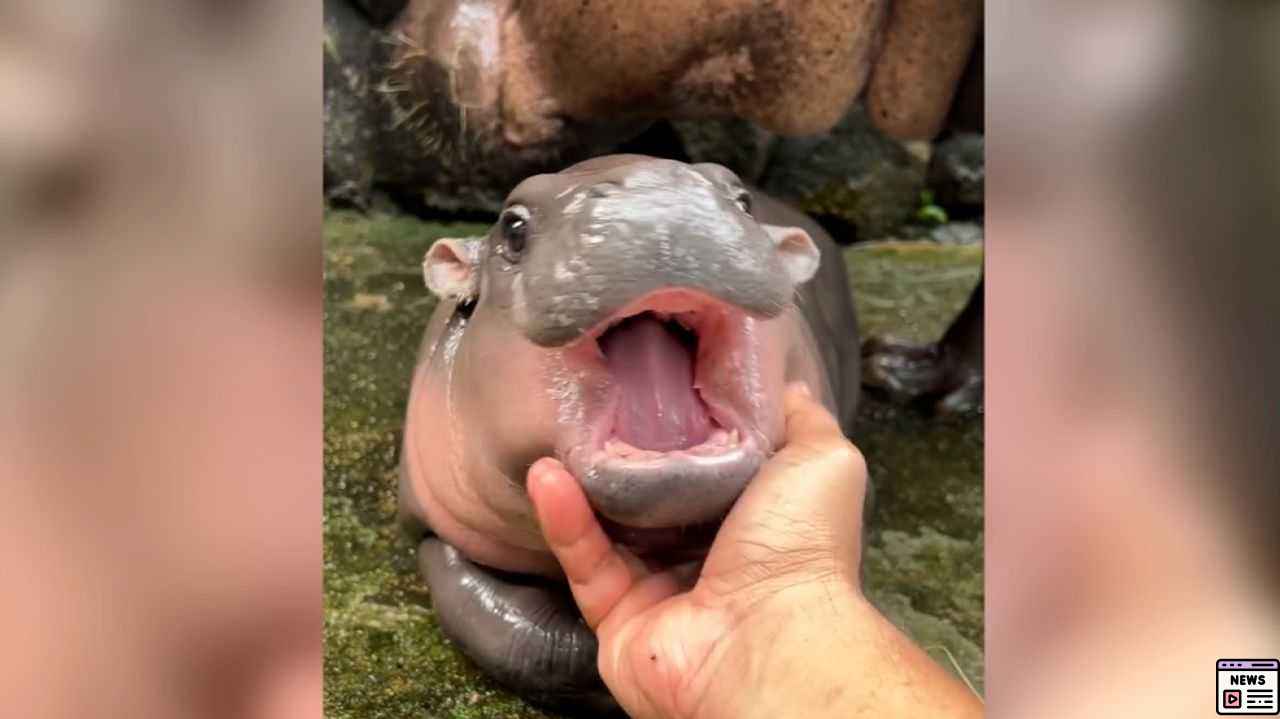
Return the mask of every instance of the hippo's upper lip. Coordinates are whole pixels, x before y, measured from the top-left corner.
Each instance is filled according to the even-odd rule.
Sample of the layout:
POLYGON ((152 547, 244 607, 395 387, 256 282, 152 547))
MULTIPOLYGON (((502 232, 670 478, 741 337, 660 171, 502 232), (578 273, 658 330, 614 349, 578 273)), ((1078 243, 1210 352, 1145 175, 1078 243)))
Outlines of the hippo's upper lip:
POLYGON ((602 335, 627 319, 648 312, 675 320, 692 331, 697 332, 702 319, 709 314, 733 311, 732 307, 708 294, 686 289, 663 289, 646 294, 628 303, 599 322, 585 332, 580 342, 597 343, 602 335))

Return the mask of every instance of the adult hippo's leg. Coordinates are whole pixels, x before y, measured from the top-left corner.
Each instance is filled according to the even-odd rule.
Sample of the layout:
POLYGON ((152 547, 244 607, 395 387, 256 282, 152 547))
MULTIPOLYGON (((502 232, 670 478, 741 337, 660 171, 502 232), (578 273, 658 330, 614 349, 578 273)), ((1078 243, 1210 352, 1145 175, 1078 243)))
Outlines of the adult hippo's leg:
POLYGON ((538 578, 489 570, 464 558, 454 547, 435 537, 428 537, 420 545, 418 555, 420 569, 430 589, 435 610, 444 633, 487 673, 532 701, 581 710, 594 716, 618 711, 617 705, 600 678, 597 669, 597 638, 582 620, 566 587, 538 578))
POLYGON ((936 407, 940 412, 952 414, 980 409, 983 401, 984 282, 980 281, 965 307, 938 343, 921 345, 888 341, 877 338, 869 340, 863 347, 864 363, 863 379, 866 384, 884 389, 899 399, 936 398, 936 407))

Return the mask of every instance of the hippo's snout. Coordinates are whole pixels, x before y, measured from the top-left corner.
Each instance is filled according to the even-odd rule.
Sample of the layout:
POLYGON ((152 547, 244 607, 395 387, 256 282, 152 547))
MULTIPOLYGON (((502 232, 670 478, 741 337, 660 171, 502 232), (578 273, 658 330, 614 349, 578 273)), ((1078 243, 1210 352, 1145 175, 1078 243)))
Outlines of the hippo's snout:
POLYGON ((790 304, 797 284, 808 279, 818 262, 816 247, 803 231, 768 227, 757 222, 748 212, 749 196, 739 183, 715 182, 694 167, 654 160, 651 166, 620 176, 563 188, 550 202, 531 209, 529 251, 512 283, 516 318, 531 341, 547 348, 571 343, 616 316, 623 307, 649 294, 665 290, 680 290, 700 294, 760 318, 774 318, 790 304))

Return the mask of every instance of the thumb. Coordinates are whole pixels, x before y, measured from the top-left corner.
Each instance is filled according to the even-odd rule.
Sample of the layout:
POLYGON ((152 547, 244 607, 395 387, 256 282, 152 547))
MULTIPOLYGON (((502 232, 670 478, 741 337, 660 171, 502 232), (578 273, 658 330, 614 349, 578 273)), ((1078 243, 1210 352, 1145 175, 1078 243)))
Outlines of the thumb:
POLYGON ((861 550, 862 514, 867 478, 866 464, 859 450, 845 438, 832 414, 802 388, 791 386, 785 395, 786 444, 765 463, 734 506, 718 534, 704 568, 703 577, 716 577, 722 589, 829 578, 838 576, 856 581, 861 550))
POLYGON ((835 417, 819 402, 812 395, 806 384, 796 382, 790 385, 784 395, 785 443, 775 457, 781 456, 784 462, 798 462, 830 450, 836 445, 848 445, 848 449, 856 450, 846 439, 835 417))

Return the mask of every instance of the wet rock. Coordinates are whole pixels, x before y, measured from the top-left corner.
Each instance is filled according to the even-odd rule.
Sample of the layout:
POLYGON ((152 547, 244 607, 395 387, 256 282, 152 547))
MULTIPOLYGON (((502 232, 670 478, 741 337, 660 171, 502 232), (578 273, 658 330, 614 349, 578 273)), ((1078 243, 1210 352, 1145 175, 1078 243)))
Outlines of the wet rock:
POLYGON ((366 19, 349 4, 340 0, 326 0, 324 4, 324 182, 327 197, 364 207, 374 180, 373 149, 377 140, 379 120, 376 116, 370 72, 377 58, 376 36, 366 19))
POLYGON ((775 195, 792 201, 810 214, 833 217, 853 226, 856 237, 835 237, 841 242, 885 237, 912 217, 919 204, 927 167, 917 153, 910 152, 899 142, 886 136, 872 125, 862 107, 856 107, 828 134, 802 138, 781 138, 776 141, 762 183, 765 189, 775 195))
POLYGON ((929 239, 944 245, 972 245, 981 244, 984 239, 984 232, 982 226, 976 223, 968 222, 952 222, 932 228, 929 232, 929 239))
POLYGON ((757 183, 764 172, 776 135, 746 120, 740 119, 723 120, 704 120, 676 121, 671 124, 681 142, 688 161, 693 163, 710 162, 721 164, 735 172, 746 182, 757 183))
POLYGON ((959 133, 936 145, 929 169, 928 181, 939 204, 948 210, 969 213, 980 208, 984 202, 985 156, 983 135, 972 133, 959 133))

